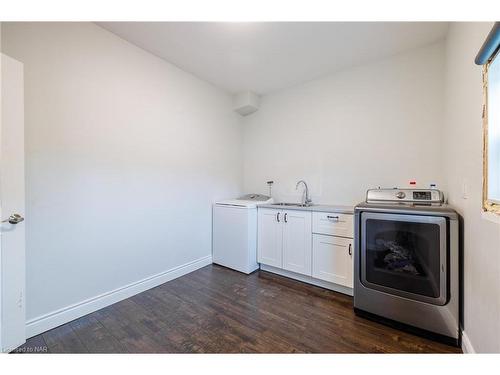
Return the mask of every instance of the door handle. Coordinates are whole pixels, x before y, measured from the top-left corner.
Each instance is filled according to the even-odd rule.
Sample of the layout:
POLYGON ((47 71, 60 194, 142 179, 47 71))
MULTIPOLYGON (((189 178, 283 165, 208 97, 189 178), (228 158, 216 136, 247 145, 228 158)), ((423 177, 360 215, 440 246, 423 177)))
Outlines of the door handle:
POLYGON ((327 219, 332 220, 337 220, 337 221, 339 220, 339 216, 333 216, 329 215, 328 214, 327 219))
POLYGON ((279 224, 280 221, 280 213, 279 211, 276 215, 276 219, 279 224))
POLYGON ((287 213, 285 213, 284 216, 284 222, 287 223, 288 222, 287 219, 287 213))
POLYGON ((350 256, 351 255, 352 257, 352 244, 349 244, 348 252, 350 256))
POLYGON ((1 223, 5 223, 7 222, 11 224, 17 224, 25 220, 24 219, 21 215, 14 213, 16 214, 13 214, 7 219, 1 221, 1 223))

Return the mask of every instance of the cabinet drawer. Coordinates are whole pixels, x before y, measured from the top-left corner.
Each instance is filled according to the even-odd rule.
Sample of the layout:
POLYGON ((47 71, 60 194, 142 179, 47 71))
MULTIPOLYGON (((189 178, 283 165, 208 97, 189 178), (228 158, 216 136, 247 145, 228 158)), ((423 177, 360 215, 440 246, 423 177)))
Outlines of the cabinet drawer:
POLYGON ((321 234, 332 235, 350 238, 353 238, 353 214, 326 213, 328 212, 313 212, 313 233, 321 234))

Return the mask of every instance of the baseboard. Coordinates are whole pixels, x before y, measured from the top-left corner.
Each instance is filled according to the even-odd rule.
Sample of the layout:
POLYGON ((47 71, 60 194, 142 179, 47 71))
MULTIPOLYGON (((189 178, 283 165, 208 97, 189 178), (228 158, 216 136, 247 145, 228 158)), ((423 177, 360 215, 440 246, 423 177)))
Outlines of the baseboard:
POLYGON ((182 265, 116 289, 111 291, 41 316, 27 321, 26 326, 26 331, 27 339, 56 327, 76 319, 110 305, 157 286, 174 279, 187 274, 212 263, 212 256, 210 255, 182 265))
POLYGON ((462 350, 464 354, 475 354, 476 352, 472 344, 465 331, 463 331, 462 334, 462 350))
POLYGON ((297 280, 303 282, 341 293, 351 296, 353 296, 353 289, 351 288, 329 282, 318 279, 308 276, 285 270, 271 266, 261 264, 260 267, 261 270, 274 273, 283 276, 297 280))

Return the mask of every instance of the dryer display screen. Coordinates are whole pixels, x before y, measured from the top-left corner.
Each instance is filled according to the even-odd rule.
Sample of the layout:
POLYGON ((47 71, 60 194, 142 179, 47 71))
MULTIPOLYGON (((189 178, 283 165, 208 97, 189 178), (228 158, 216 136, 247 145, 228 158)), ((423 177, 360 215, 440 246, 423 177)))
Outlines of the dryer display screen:
POLYGON ((413 194, 413 199, 416 200, 431 200, 431 192, 429 191, 414 191, 413 194))

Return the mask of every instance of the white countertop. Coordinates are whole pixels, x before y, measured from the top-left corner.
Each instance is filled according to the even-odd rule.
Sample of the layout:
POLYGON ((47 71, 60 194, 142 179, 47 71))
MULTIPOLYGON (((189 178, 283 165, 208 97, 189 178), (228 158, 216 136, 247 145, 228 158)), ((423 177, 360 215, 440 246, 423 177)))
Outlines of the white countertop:
POLYGON ((266 208, 279 209, 308 211, 325 212, 339 213, 346 214, 354 214, 354 206, 338 205, 314 204, 311 206, 283 206, 276 204, 263 204, 258 206, 260 208, 266 208))

